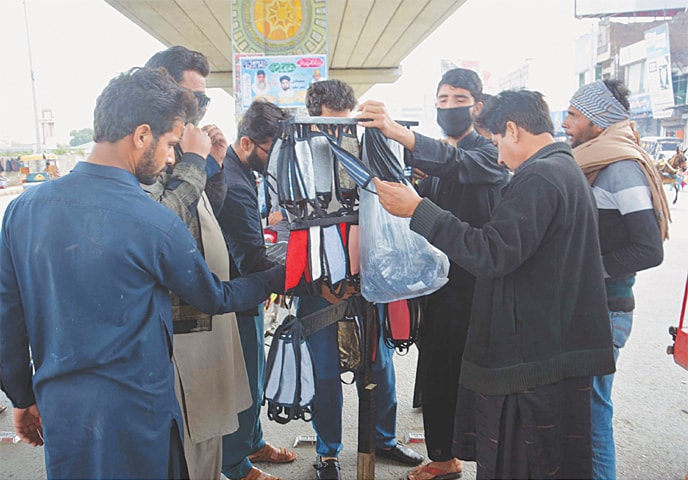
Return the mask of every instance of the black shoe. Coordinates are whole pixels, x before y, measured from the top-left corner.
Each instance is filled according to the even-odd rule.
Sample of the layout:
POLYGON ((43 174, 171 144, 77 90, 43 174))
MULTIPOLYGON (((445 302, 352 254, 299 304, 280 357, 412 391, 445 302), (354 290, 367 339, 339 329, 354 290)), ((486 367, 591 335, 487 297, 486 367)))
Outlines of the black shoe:
POLYGON ((413 466, 421 464, 424 460, 424 456, 416 452, 412 449, 398 442, 394 446, 388 449, 380 448, 376 448, 376 454, 377 456, 393 460, 400 463, 413 466))
POLYGON ((316 470, 316 476, 317 480, 341 480, 340 465, 338 459, 330 459, 323 461, 319 456, 318 463, 314 466, 316 470))

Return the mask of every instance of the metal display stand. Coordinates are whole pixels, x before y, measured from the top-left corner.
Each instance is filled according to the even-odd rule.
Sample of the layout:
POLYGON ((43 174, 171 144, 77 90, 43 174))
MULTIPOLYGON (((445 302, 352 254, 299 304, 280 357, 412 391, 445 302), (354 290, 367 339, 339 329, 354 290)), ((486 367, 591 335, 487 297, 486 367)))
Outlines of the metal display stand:
MULTIPOLYGON (((357 479, 370 480, 375 479, 375 443, 376 421, 376 399, 377 385, 372 382, 372 372, 373 354, 376 350, 379 332, 375 306, 366 301, 362 296, 358 295, 301 318, 304 332, 306 336, 335 323, 345 315, 348 302, 359 302, 359 311, 363 317, 361 324, 363 329, 362 364, 358 377, 359 411, 358 418, 357 479)), ((353 117, 314 117, 300 114, 293 117, 290 121, 295 124, 312 125, 356 125, 362 119, 353 117)), ((398 121, 407 128, 418 125, 417 121, 398 121)))

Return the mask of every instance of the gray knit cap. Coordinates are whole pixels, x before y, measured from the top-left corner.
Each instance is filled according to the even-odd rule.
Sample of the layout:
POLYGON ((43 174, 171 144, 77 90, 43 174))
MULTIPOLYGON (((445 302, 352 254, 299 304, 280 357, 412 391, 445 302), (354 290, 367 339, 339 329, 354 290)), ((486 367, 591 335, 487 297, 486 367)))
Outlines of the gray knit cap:
POLYGON ((579 88, 570 100, 570 104, 578 110, 589 119, 594 124, 603 129, 605 129, 616 123, 630 118, 629 112, 624 107, 614 96, 609 90, 602 80, 600 80, 583 86, 579 88))

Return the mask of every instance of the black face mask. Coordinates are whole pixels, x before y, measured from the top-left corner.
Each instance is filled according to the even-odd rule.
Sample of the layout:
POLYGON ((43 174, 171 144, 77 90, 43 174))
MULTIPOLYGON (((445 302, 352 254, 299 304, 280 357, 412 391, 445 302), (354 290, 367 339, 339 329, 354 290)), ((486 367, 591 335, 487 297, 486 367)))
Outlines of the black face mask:
POLYGON ((470 112, 472 105, 471 106, 448 108, 437 108, 437 122, 447 136, 456 138, 460 136, 468 130, 472 124, 472 120, 470 112))

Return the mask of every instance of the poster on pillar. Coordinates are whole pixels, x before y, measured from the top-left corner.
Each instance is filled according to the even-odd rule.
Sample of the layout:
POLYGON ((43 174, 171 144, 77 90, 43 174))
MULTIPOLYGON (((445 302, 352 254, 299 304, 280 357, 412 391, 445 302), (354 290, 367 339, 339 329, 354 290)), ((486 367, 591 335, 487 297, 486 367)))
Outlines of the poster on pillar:
POLYGON ((305 91, 313 80, 327 77, 327 0, 231 0, 231 33, 235 76, 234 88, 237 113, 245 110, 253 99, 261 96, 285 107, 298 107, 304 105, 305 91), (265 68, 255 68, 262 62, 265 68), (322 61, 320 67, 313 66, 322 61))
POLYGON ((312 83, 327 78, 327 64, 325 55, 305 55, 302 56, 246 57, 240 58, 241 91, 236 93, 240 95, 242 109, 247 109, 255 98, 263 98, 282 107, 289 108, 305 107, 306 91, 312 83))
POLYGON ((650 93, 652 108, 652 114, 653 118, 665 118, 670 117, 672 112, 670 108, 674 106, 674 96, 671 73, 671 66, 669 32, 668 24, 664 24, 645 32, 646 55, 647 75, 648 87, 650 93))

